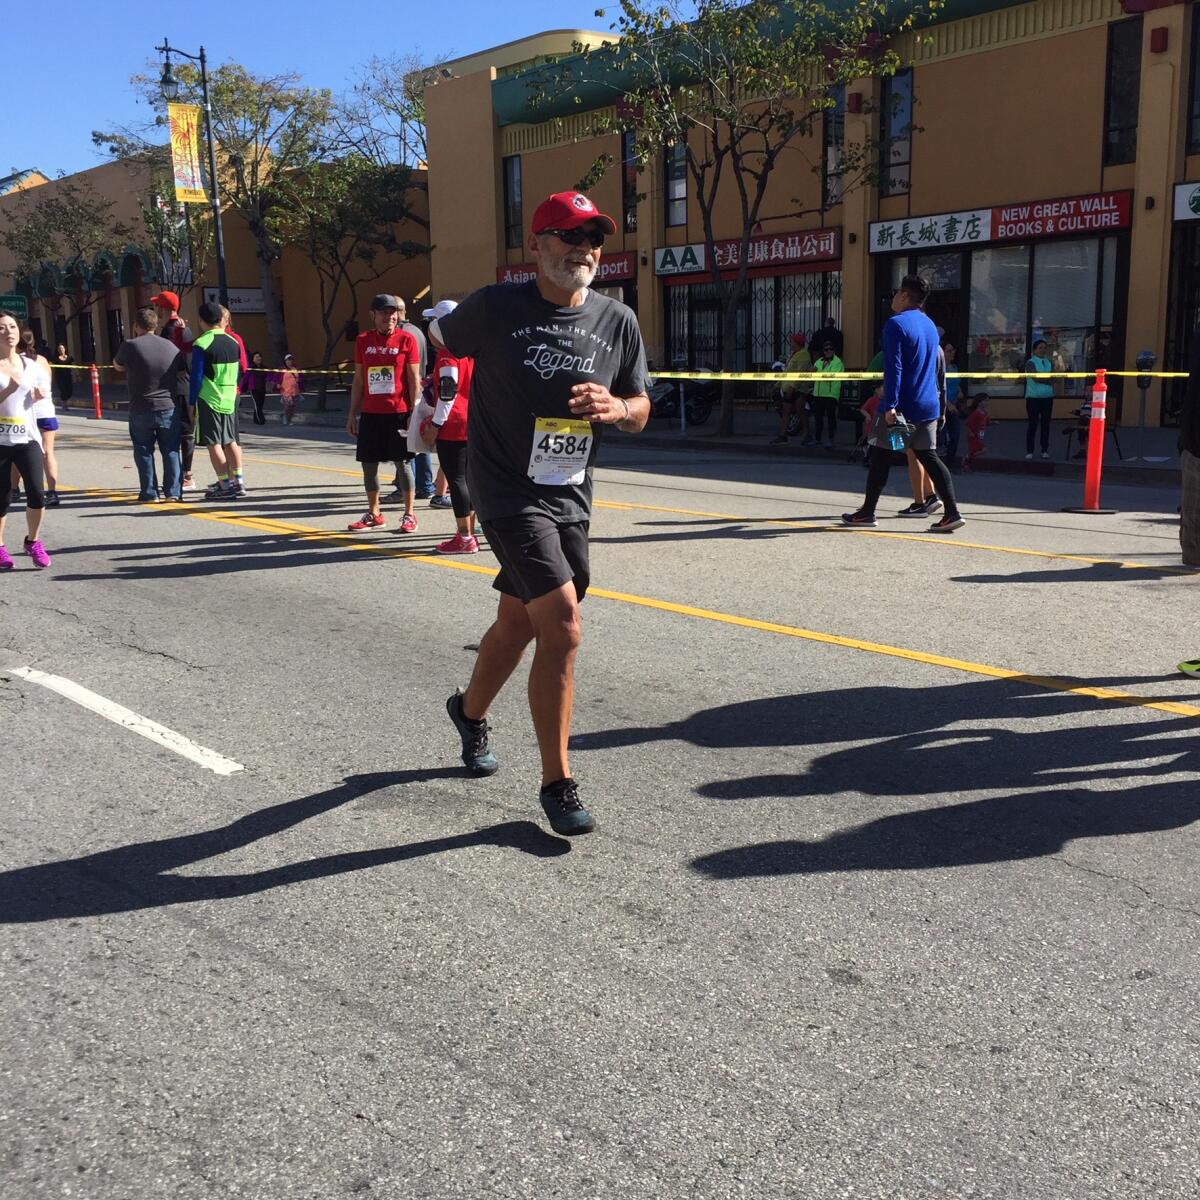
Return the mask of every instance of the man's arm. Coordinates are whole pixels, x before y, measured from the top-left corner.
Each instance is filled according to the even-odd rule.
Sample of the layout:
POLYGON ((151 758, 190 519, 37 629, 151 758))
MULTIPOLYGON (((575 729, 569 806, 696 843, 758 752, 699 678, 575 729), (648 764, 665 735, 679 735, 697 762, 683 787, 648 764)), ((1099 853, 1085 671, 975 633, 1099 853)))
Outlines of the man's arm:
POLYGON ((346 428, 348 434, 352 437, 357 437, 358 418, 362 408, 364 380, 363 367, 362 363, 356 363, 353 380, 351 385, 350 404, 346 428))
POLYGON ((895 409, 899 403, 902 373, 901 334, 895 322, 889 320, 884 326, 882 342, 883 346, 883 397, 880 404, 880 410, 886 413, 895 409))
POLYGON ((190 382, 188 402, 193 408, 197 403, 205 369, 204 352, 202 348, 193 345, 191 354, 190 373, 190 382))
POLYGON ((407 365, 406 372, 409 394, 412 398, 410 410, 414 414, 422 396, 420 369, 419 362, 411 362, 407 365))

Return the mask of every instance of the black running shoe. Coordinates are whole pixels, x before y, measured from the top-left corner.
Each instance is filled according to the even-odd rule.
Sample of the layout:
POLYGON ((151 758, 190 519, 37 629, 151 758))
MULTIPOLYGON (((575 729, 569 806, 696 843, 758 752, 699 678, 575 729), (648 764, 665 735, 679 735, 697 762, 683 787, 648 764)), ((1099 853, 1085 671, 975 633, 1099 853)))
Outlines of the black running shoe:
POLYGON ((447 711, 462 740, 462 762, 475 775, 492 775, 498 770, 498 760, 489 748, 489 727, 486 720, 474 721, 467 719, 463 713, 463 692, 457 690, 446 703, 447 711))
POLYGON ((588 833, 594 830, 595 824, 591 815, 579 799, 578 785, 571 777, 546 786, 541 790, 539 799, 554 832, 565 837, 588 833))
POLYGON ((861 509, 852 513, 843 513, 841 519, 842 525, 854 527, 874 528, 878 526, 874 515, 866 513, 861 509))
POLYGON ((908 517, 917 518, 926 516, 928 511, 924 502, 913 502, 905 508, 898 511, 897 515, 901 517, 908 517))

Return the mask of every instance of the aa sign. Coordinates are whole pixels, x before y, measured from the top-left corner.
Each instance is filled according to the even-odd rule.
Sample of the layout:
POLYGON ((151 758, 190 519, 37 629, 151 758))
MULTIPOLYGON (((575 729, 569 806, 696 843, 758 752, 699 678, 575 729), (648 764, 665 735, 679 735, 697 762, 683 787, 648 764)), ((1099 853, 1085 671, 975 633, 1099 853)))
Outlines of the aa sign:
POLYGON ((199 135, 201 110, 198 106, 173 103, 168 103, 168 114, 176 201, 182 203, 208 203, 209 198, 205 190, 200 167, 199 135))

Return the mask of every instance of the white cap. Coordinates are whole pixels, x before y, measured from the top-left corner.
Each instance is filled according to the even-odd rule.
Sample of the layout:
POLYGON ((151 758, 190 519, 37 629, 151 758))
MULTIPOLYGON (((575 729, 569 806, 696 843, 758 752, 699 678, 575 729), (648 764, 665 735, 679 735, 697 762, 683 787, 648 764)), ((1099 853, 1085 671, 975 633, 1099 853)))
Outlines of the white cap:
POLYGON ((457 305, 456 300, 440 300, 433 308, 423 310, 422 316, 427 319, 436 320, 440 319, 453 312, 457 305))

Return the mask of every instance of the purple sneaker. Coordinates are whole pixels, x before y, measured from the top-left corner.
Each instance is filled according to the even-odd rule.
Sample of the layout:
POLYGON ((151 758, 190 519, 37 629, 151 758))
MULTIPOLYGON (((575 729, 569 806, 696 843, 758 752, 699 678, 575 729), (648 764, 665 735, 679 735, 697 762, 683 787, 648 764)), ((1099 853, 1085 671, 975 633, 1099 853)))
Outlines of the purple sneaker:
POLYGON ((32 540, 26 539, 24 543, 24 550, 32 559, 36 568, 43 569, 49 567, 52 561, 43 544, 40 540, 32 540))
POLYGON ((0 544, 0 571, 8 571, 14 569, 15 565, 14 561, 10 554, 4 546, 0 544))

